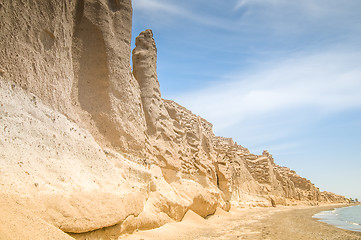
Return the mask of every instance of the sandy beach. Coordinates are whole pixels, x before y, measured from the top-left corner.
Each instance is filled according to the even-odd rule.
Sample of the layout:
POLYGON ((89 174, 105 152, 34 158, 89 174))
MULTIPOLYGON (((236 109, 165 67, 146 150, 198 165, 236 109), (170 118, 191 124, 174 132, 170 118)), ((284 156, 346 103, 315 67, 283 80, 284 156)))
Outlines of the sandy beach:
POLYGON ((0 209, 2 213, 0 219, 0 240, 17 239, 73 239, 108 239, 131 240, 234 240, 238 240, 242 239, 249 240, 361 240, 361 232, 354 232, 337 228, 331 225, 317 221, 312 216, 321 211, 330 210, 337 207, 344 207, 348 205, 308 206, 278 206, 274 208, 254 208, 232 209, 229 213, 218 208, 215 214, 205 219, 191 211, 188 211, 181 222, 173 222, 156 229, 140 231, 130 235, 124 235, 120 237, 111 229, 104 229, 104 231, 97 231, 91 236, 72 234, 70 236, 36 216, 31 212, 22 207, 15 201, 9 197, 0 196, 0 209))
POLYGON ((270 240, 289 240, 293 239, 302 240, 323 240, 338 239, 342 240, 357 239, 361 239, 361 233, 354 232, 336 228, 336 227, 320 222, 311 217, 318 212, 335 208, 335 205, 332 206, 321 206, 311 207, 307 206, 287 207, 265 208, 243 209, 235 209, 228 213, 221 210, 217 210, 216 214, 210 217, 206 220, 191 212, 188 212, 183 221, 179 223, 171 223, 157 229, 146 231, 140 231, 137 233, 119 238, 129 240, 150 240, 154 239, 163 240, 174 240, 178 239, 187 240, 225 239, 270 240))

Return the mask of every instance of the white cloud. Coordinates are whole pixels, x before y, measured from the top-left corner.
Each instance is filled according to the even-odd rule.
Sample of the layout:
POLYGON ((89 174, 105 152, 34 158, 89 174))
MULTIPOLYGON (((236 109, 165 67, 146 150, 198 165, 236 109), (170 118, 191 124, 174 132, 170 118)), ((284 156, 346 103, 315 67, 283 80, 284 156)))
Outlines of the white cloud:
POLYGON ((300 13, 306 13, 311 15, 328 14, 335 14, 336 10, 340 13, 347 13, 343 10, 348 9, 358 3, 354 0, 346 0, 342 2, 335 0, 319 0, 317 1, 311 0, 295 1, 283 0, 237 0, 234 6, 235 11, 245 7, 259 7, 268 8, 272 7, 279 12, 286 12, 292 10, 296 10, 300 13))
POLYGON ((165 12, 175 14, 181 14, 179 15, 185 14, 185 10, 182 8, 178 6, 163 1, 157 0, 134 0, 133 3, 133 7, 136 9, 151 12, 156 12, 160 11, 161 12, 165 12))
MULTIPOLYGON (((233 26, 230 26, 230 22, 228 22, 224 19, 219 19, 213 16, 208 16, 204 14, 197 13, 190 11, 191 7, 187 8, 185 8, 171 1, 157 0, 133 0, 133 6, 135 10, 152 16, 153 19, 157 18, 159 22, 165 22, 163 21, 169 22, 173 20, 173 18, 181 18, 190 20, 196 23, 204 25, 221 29, 233 30, 233 26)), ((191 1, 186 5, 191 6, 195 3, 192 3, 191 1)))
POLYGON ((235 5, 234 9, 237 10, 244 7, 252 5, 274 5, 279 4, 277 5, 283 4, 288 2, 284 0, 238 0, 235 5))
POLYGON ((273 31, 274 33, 287 35, 294 34, 301 34, 317 29, 317 32, 322 32, 330 29, 342 31, 353 31, 359 28, 360 23, 359 10, 361 7, 361 1, 355 0, 347 0, 343 1, 335 0, 304 0, 300 1, 278 0, 238 0, 234 6, 234 11, 244 12, 240 20, 239 24, 263 29, 263 31, 273 31))
POLYGON ((336 113, 344 110, 361 107, 361 55, 356 52, 333 52, 329 53, 319 53, 306 56, 294 56, 276 63, 265 64, 248 73, 236 73, 232 76, 226 76, 227 81, 221 81, 212 86, 176 97, 176 100, 198 114, 212 122, 219 133, 235 127, 252 128, 253 123, 268 125, 267 115, 280 115, 284 118, 289 111, 293 114, 287 119, 279 119, 282 124, 293 124, 287 121, 303 120, 320 117, 324 115, 336 113), (311 112, 316 112, 319 116, 307 116, 311 112))

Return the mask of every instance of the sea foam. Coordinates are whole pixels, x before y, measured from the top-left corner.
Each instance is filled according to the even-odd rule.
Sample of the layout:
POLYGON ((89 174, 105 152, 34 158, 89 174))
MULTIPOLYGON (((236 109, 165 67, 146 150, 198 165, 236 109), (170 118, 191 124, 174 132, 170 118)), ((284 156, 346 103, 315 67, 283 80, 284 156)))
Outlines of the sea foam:
POLYGON ((356 205, 358 206, 354 206, 334 209, 335 210, 325 211, 321 212, 314 215, 313 218, 315 218, 322 222, 323 222, 336 226, 336 227, 348 230, 354 231, 361 232, 361 205, 356 205))

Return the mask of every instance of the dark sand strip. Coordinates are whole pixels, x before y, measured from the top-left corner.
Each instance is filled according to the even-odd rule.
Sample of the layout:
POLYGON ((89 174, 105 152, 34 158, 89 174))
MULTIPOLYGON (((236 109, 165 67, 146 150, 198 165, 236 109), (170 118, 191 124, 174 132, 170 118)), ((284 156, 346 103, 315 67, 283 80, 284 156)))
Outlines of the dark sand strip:
POLYGON ((292 239, 305 240, 346 240, 361 239, 361 232, 354 232, 338 228, 328 224, 320 222, 312 218, 313 215, 321 211, 331 210, 335 207, 316 207, 301 209, 296 209, 277 212, 262 220, 253 227, 258 227, 262 228, 262 239, 288 240, 292 239))

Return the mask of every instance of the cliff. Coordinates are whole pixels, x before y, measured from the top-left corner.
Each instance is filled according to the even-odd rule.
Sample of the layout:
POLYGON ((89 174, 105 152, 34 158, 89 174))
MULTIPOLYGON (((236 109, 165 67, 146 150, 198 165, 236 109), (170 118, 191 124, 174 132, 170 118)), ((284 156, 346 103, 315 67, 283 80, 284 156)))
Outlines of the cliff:
POLYGON ((228 211, 230 207, 287 205, 298 204, 316 204, 324 202, 346 202, 346 198, 327 192, 322 193, 310 181, 301 177, 290 169, 276 165, 271 154, 266 151, 261 155, 251 154, 248 149, 234 143, 232 139, 214 136, 212 124, 173 101, 162 99, 157 76, 157 51, 152 31, 147 29, 137 37, 136 46, 132 54, 130 49, 132 9, 130 0, 24 1, 7 1, 0 3, 0 158, 1 220, 0 235, 15 239, 31 239, 36 235, 38 239, 96 239, 103 235, 116 239, 119 235, 137 230, 154 228, 172 221, 180 221, 189 209, 203 217, 213 214, 218 207, 228 211), (19 226, 9 219, 17 215, 16 222, 25 222, 26 227, 19 226), (129 62, 131 55, 133 59, 133 73, 129 62))

